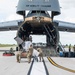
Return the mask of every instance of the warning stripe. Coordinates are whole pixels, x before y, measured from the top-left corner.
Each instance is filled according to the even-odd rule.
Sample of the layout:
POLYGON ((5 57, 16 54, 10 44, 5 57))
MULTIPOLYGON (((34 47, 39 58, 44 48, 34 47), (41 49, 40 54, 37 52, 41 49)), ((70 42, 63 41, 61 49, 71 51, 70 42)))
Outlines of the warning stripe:
POLYGON ((49 57, 47 57, 50 63, 55 66, 59 68, 63 69, 70 72, 75 73, 75 70, 70 69, 62 66, 56 63, 49 57))

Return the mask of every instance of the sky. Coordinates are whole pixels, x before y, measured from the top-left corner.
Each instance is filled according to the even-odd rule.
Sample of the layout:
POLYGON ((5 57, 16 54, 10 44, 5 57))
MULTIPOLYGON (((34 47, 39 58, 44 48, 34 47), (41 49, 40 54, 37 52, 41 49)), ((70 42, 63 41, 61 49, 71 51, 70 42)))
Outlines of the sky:
MULTIPOLYGON (((16 11, 17 5, 19 0, 0 0, 0 22, 2 22, 14 20, 22 19, 23 17, 17 14, 16 15, 16 11)), ((75 23, 75 0, 59 0, 59 2, 61 9, 61 14, 59 16, 55 16, 54 19, 57 20, 64 21, 68 22, 75 23)), ((3 44, 16 44, 16 40, 15 42, 14 37, 16 36, 16 32, 18 31, 1 31, 0 34, 0 43, 3 44)), ((74 46, 75 42, 75 33, 69 32, 59 32, 60 34, 60 39, 61 43, 65 45, 66 44, 73 44, 74 46)), ((39 37, 34 36, 33 38, 33 42, 45 42, 47 41, 44 41, 45 37, 46 36, 41 37, 37 36, 39 37), (40 39, 37 39, 38 38, 40 39), (37 40, 39 41, 36 41, 37 40)))

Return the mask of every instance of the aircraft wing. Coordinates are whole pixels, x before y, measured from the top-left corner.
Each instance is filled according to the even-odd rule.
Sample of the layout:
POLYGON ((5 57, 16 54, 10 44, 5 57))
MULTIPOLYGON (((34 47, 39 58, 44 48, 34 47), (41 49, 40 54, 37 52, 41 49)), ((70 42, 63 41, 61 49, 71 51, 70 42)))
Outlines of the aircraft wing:
POLYGON ((14 20, 12 21, 0 22, 0 31, 4 31, 13 30, 17 30, 19 26, 23 21, 24 20, 14 20))
MULTIPOLYGON (((12 20, 14 21, 1 22, 0 23, 0 31, 4 31, 13 30, 17 30, 19 26, 23 21, 24 20, 12 20)), ((71 32, 75 32, 75 23, 71 23, 62 21, 54 20, 54 23, 56 27, 57 27, 59 31, 66 31, 71 32)))
POLYGON ((71 32, 75 32, 75 23, 66 22, 62 21, 54 20, 54 24, 55 24, 59 31, 64 31, 71 32))

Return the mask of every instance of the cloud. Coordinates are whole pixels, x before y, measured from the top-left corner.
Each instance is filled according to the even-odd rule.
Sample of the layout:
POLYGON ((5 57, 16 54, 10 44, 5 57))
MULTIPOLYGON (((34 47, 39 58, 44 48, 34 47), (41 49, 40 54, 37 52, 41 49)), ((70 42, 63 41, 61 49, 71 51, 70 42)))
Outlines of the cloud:
POLYGON ((0 0, 0 21, 3 20, 5 21, 6 18, 13 14, 16 14, 16 7, 18 3, 18 0, 14 1, 16 0, 0 0))
POLYGON ((67 9, 75 7, 75 0, 59 0, 59 3, 61 7, 67 9))
POLYGON ((61 43, 66 45, 67 43, 69 45, 70 44, 74 45, 75 43, 75 33, 71 32, 60 32, 62 31, 59 32, 60 36, 60 41, 61 43))
POLYGON ((1 19, 0 22, 10 21, 23 19, 23 16, 21 16, 16 14, 12 14, 8 16, 4 19, 1 19))
POLYGON ((12 14, 8 16, 5 20, 6 21, 10 21, 14 20, 23 19, 23 17, 19 15, 15 14, 12 14))
POLYGON ((64 20, 64 21, 68 22, 75 23, 75 18, 66 17, 64 20))
MULTIPOLYGON (((69 6, 67 7, 70 9, 61 8, 61 14, 60 15, 55 17, 56 20, 59 20, 69 22, 75 23, 75 14, 74 16, 75 11, 75 7, 69 8, 69 6)), ((66 3, 66 5, 67 5, 67 4, 66 3)))
POLYGON ((2 31, 4 32, 0 32, 0 36, 1 34, 0 39, 0 43, 3 44, 17 44, 15 40, 14 39, 15 35, 16 37, 16 31, 2 31))
POLYGON ((15 8, 16 10, 17 0, 16 1, 14 0, 1 0, 0 3, 0 12, 4 11, 9 12, 14 10, 15 8))

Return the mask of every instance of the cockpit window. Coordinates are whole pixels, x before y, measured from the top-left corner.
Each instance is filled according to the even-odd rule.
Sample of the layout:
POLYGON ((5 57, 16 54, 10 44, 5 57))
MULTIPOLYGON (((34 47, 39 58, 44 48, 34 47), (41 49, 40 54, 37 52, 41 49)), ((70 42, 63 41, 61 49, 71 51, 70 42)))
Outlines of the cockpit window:
POLYGON ((43 11, 31 11, 28 13, 44 13, 45 14, 47 12, 43 11))
POLYGON ((45 11, 37 11, 37 13, 45 13, 45 11))
POLYGON ((37 13, 40 13, 42 11, 37 11, 37 13))
POLYGON ((36 13, 36 11, 32 11, 32 13, 36 13))
POLYGON ((27 16, 32 15, 36 13, 37 14, 41 14, 45 16, 49 16, 48 17, 50 16, 48 12, 46 11, 34 10, 35 11, 31 11, 27 14, 29 15, 27 16))
POLYGON ((41 11, 41 13, 45 13, 45 11, 41 11))

